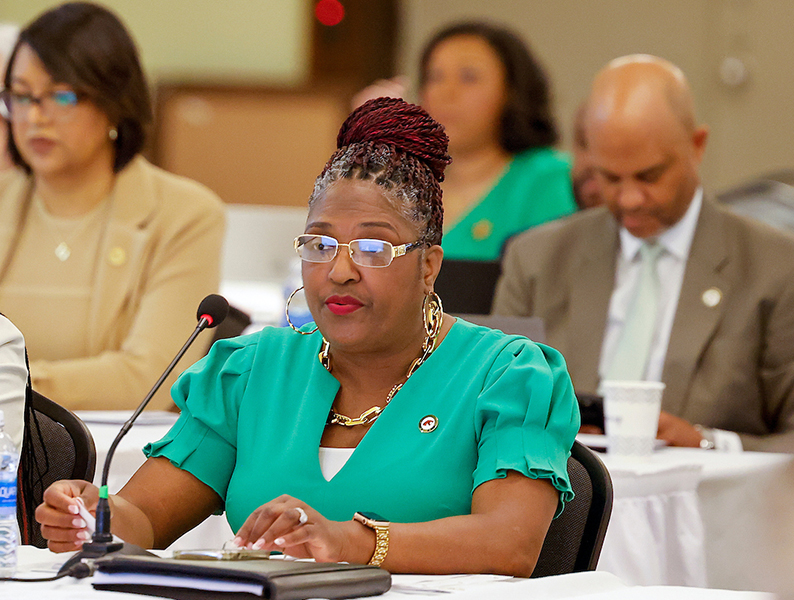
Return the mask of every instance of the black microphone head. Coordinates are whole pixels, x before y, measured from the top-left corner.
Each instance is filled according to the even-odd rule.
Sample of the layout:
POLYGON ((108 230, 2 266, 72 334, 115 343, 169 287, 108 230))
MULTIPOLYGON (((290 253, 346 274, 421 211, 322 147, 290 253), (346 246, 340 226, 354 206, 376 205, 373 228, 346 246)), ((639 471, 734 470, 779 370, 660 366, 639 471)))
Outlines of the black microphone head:
POLYGON ((197 315, 198 320, 204 318, 208 321, 207 328, 213 328, 220 324, 227 316, 229 312, 229 303, 223 296, 216 294, 210 294, 202 300, 198 308, 197 315))

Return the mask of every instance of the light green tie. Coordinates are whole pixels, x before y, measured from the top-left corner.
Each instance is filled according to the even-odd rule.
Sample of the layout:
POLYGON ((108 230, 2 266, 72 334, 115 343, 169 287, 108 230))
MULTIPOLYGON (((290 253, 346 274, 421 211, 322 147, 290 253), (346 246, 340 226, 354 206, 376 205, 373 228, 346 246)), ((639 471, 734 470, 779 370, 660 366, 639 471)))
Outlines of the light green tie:
POLYGON ((608 370, 606 379, 631 381, 644 380, 657 320, 660 285, 657 269, 658 259, 664 247, 658 244, 643 243, 640 248, 641 270, 640 276, 633 299, 630 305, 613 360, 608 370))

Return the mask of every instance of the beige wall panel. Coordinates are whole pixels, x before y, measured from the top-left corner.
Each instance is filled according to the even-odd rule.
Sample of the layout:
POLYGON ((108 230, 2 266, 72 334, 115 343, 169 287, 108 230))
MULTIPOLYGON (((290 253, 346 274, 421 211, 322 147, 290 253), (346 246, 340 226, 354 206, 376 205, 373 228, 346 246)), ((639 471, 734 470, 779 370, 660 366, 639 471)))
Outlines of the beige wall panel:
POLYGON ((344 98, 331 94, 318 94, 237 88, 174 88, 162 90, 158 114, 159 124, 155 147, 157 163, 168 170, 202 182, 230 203, 306 206, 315 179, 334 150, 338 129, 348 112, 344 98))

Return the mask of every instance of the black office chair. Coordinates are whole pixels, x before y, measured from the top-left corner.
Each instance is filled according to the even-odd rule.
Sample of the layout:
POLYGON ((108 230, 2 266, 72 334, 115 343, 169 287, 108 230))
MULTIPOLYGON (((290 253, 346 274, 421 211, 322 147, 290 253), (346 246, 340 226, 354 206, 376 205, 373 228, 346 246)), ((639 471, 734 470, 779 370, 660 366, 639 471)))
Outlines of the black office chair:
POLYGON ((532 577, 537 577, 595 570, 602 547, 611 513, 613 494, 611 478, 604 464, 590 449, 575 441, 568 462, 568 472, 576 499, 566 504, 562 514, 552 521, 532 577))
POLYGON ((228 315, 213 331, 212 343, 220 339, 224 339, 239 336, 252 322, 250 316, 242 310, 230 305, 228 315))
POLYGON ((445 312, 452 314, 490 314, 496 285, 501 272, 501 265, 499 261, 477 261, 444 259, 439 273, 434 285, 435 290, 442 299, 445 312))
POLYGON ((70 411, 31 389, 28 400, 32 410, 25 409, 26 424, 19 471, 18 515, 21 543, 33 545, 40 548, 46 548, 46 540, 42 537, 39 525, 33 516, 35 509, 42 501, 45 489, 54 482, 61 479, 72 479, 93 480, 96 462, 96 449, 91 433, 83 422, 70 411))

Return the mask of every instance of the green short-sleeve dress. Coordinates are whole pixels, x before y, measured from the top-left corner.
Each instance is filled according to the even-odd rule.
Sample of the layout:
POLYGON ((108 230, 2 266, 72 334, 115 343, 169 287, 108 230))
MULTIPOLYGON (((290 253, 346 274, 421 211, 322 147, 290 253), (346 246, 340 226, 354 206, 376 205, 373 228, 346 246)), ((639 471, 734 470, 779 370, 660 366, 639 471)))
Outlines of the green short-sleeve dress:
POLYGON ((578 408, 563 358, 557 351, 530 341, 458 320, 430 358, 414 373, 363 438, 341 470, 329 481, 324 480, 319 463, 319 444, 339 383, 318 361, 321 334, 300 335, 287 328, 267 328, 255 334, 217 342, 206 357, 185 371, 171 391, 182 413, 166 437, 145 447, 147 456, 164 456, 215 490, 224 501, 228 522, 236 532, 253 510, 281 494, 293 495, 332 520, 350 520, 355 511, 373 511, 394 522, 417 522, 470 513, 472 492, 479 485, 513 470, 533 478, 547 478, 560 492, 560 508, 572 495, 565 465, 579 424, 578 408), (438 425, 431 431, 423 431, 419 424, 430 415, 438 425))
POLYGON ((528 149, 515 155, 502 176, 486 195, 444 233, 442 244, 446 258, 461 260, 474 260, 489 261, 498 260, 506 242, 511 236, 535 226, 573 213, 576 209, 570 175, 570 162, 567 155, 551 148, 528 149))

